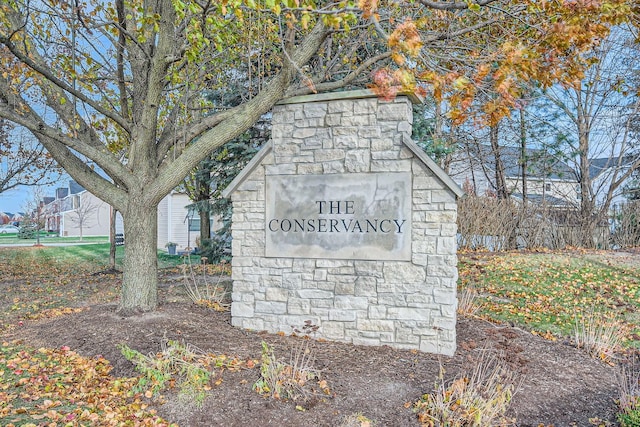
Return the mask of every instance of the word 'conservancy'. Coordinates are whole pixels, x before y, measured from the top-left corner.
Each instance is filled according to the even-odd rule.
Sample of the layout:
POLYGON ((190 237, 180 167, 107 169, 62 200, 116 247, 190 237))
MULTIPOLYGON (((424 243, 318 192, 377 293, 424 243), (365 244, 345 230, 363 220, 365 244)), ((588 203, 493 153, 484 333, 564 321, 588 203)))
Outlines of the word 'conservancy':
POLYGON ((313 218, 309 219, 271 219, 268 223, 268 228, 270 232, 319 233, 387 233, 402 234, 406 220, 394 219, 355 219, 351 218, 347 219, 327 218, 313 218))

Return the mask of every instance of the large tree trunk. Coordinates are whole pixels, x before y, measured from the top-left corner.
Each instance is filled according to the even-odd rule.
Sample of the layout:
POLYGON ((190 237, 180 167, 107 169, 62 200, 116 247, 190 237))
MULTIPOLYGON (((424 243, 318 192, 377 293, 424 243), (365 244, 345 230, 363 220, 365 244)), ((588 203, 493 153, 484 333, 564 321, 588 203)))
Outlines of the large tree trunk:
POLYGON ((155 310, 157 306, 157 205, 151 206, 137 200, 130 202, 123 215, 125 235, 126 239, 123 272, 123 284, 118 312, 124 315, 130 315, 142 312, 155 310))

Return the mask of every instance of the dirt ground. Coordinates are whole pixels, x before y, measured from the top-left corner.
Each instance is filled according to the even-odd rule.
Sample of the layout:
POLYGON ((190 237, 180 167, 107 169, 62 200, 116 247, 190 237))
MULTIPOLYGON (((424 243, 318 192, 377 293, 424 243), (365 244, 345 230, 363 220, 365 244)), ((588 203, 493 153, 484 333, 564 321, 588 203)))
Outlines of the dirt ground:
MULTIPOLYGON (((445 368, 445 379, 452 379, 463 371, 468 372, 484 352, 495 351, 519 376, 521 383, 509 409, 509 416, 516 419, 515 425, 523 427, 615 425, 617 387, 614 368, 590 357, 567 342, 549 341, 509 325, 496 325, 479 319, 460 319, 457 327, 458 350, 453 358, 380 347, 365 347, 339 343, 313 341, 316 367, 332 392, 329 396, 320 395, 296 409, 296 403, 265 398, 253 391, 252 386, 260 376, 257 368, 222 373, 220 384, 213 387, 201 408, 178 400, 171 392, 165 393, 165 404, 155 402, 160 416, 182 426, 346 426, 345 419, 359 413, 373 421, 372 426, 419 426, 418 421, 410 406, 423 394, 433 390, 441 368, 445 368)), ((115 304, 91 305, 79 313, 35 321, 24 321, 22 325, 5 334, 4 339, 19 339, 32 346, 60 347, 65 345, 85 356, 103 355, 113 364, 116 377, 136 375, 133 365, 121 355, 117 345, 125 344, 146 354, 159 352, 164 341, 175 340, 195 346, 206 352, 229 355, 244 359, 260 359, 262 340, 274 346, 275 354, 285 360, 301 338, 241 330, 230 326, 230 314, 193 305, 183 294, 174 277, 164 277, 160 291, 161 304, 157 312, 123 319, 115 314, 115 304)), ((119 281, 115 275, 105 275, 100 280, 104 285, 119 281)))

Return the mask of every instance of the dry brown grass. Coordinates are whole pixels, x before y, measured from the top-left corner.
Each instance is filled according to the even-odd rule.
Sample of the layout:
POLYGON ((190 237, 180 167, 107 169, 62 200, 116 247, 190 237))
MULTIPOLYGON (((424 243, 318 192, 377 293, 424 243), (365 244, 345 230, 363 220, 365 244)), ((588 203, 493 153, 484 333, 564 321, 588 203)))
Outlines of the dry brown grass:
POLYGON ((614 355, 622 349, 622 344, 628 332, 628 328, 620 321, 606 319, 599 313, 592 311, 583 317, 575 320, 574 338, 576 346, 583 349, 594 358, 598 358, 606 362, 610 362, 614 355))
POLYGON ((505 415, 517 386, 516 376, 507 366, 505 362, 487 351, 481 351, 482 355, 470 372, 458 376, 451 382, 444 382, 444 372, 442 372, 433 392, 425 395, 416 403, 414 407, 423 426, 433 427, 438 426, 461 427, 495 427, 512 425, 514 420, 508 419, 505 415))

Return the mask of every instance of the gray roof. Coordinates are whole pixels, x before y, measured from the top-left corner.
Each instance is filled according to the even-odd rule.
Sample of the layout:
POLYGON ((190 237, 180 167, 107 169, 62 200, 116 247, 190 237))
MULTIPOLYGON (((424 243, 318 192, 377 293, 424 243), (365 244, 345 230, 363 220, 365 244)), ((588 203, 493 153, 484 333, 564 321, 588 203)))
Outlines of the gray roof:
POLYGON ((598 158, 590 159, 589 173, 591 180, 597 177, 604 172, 609 169, 618 167, 618 163, 621 168, 625 168, 625 167, 630 165, 637 160, 637 157, 631 156, 625 156, 620 159, 619 157, 610 157, 598 158))
MULTIPOLYGON (((539 178, 565 180, 576 180, 576 176, 574 170, 563 161, 552 154, 545 150, 528 148, 525 152, 527 169, 527 174, 529 178, 539 178)), ((504 146, 499 149, 500 158, 504 166, 505 177, 520 177, 521 173, 521 148, 513 146, 504 146)), ((486 145, 471 146, 471 152, 475 156, 489 169, 494 169, 495 161, 495 157, 490 146, 486 145)))
POLYGON ((69 189, 67 188, 57 188, 56 191, 56 197, 57 199, 61 199, 65 197, 69 194, 69 189))
POLYGON ((76 194, 86 190, 83 187, 75 181, 74 180, 70 180, 72 181, 69 181, 69 186, 70 194, 76 194))

